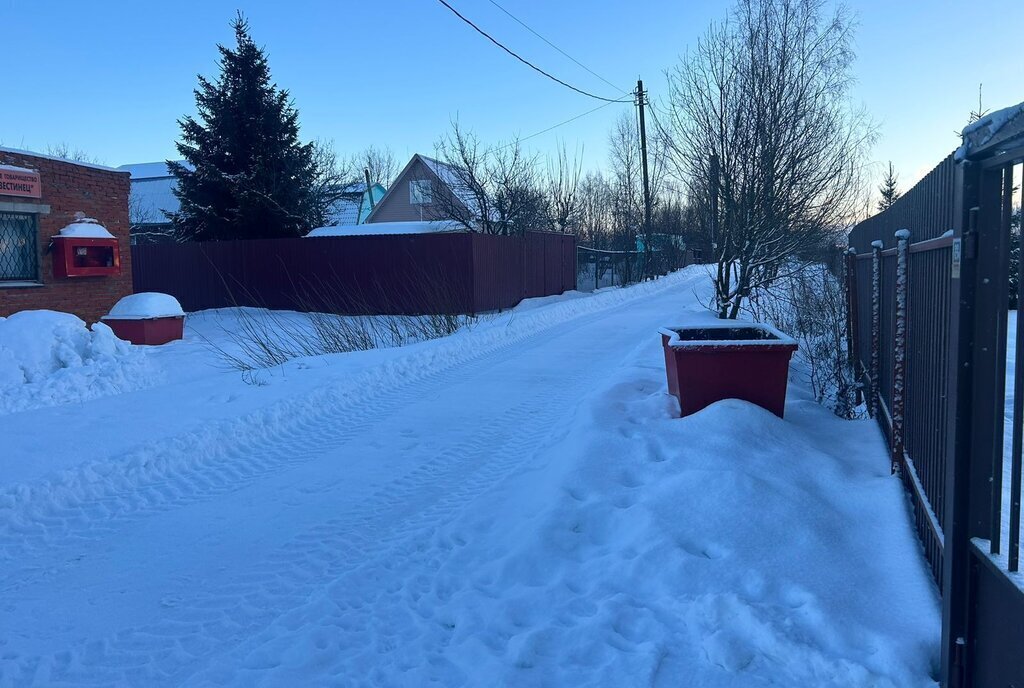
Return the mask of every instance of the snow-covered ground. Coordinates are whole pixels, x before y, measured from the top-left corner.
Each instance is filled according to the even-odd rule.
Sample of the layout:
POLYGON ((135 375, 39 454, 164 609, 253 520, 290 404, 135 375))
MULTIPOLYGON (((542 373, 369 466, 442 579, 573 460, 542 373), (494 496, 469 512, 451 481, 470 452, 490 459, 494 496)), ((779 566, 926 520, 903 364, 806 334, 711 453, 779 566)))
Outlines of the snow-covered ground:
POLYGON ((785 421, 739 401, 724 401, 686 419, 673 418, 675 401, 666 394, 658 327, 710 318, 697 303, 708 279, 696 267, 659 280, 623 289, 537 300, 446 338, 405 347, 298 359, 244 381, 200 343, 194 327, 216 337, 215 313, 192 318, 188 340, 151 351, 144 362, 154 370, 149 388, 0 416, 0 686, 178 685, 567 686, 932 686, 939 643, 938 602, 879 433, 871 421, 839 421, 793 383, 785 421))

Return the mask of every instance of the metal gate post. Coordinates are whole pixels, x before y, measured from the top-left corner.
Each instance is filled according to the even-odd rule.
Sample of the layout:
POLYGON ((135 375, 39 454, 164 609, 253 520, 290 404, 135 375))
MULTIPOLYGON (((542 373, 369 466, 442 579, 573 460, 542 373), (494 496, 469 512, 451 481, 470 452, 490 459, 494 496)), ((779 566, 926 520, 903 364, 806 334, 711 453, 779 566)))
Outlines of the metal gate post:
POLYGON ((869 403, 869 413, 872 418, 878 418, 879 393, 878 389, 880 358, 879 354, 880 340, 881 276, 881 256, 883 245, 882 241, 873 241, 872 246, 872 313, 871 364, 870 378, 871 384, 869 403))
POLYGON ((950 329, 947 396, 948 404, 945 488, 942 597, 941 684, 944 688, 962 688, 966 674, 970 561, 969 550, 972 533, 970 488, 971 484, 971 427, 976 266, 975 260, 977 232, 975 228, 978 194, 978 175, 970 162, 963 162, 955 167, 954 200, 954 243, 951 254, 950 329))
POLYGON ((897 264, 895 290, 895 332, 892 389, 892 436, 891 447, 892 457, 891 472, 895 474, 900 471, 903 465, 904 447, 907 335, 907 308, 909 292, 908 270, 909 266, 909 230, 901 229, 894 234, 897 240, 897 264))

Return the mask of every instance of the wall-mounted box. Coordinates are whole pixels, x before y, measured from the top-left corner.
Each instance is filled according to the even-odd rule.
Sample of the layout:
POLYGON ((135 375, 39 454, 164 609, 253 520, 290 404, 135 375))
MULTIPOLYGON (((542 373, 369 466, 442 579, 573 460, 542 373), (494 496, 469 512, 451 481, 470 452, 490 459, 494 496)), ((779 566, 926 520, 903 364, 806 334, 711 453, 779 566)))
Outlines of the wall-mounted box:
POLYGON ((88 238, 59 236, 53 237, 53 274, 55 278, 64 278, 120 275, 120 253, 117 238, 88 238))

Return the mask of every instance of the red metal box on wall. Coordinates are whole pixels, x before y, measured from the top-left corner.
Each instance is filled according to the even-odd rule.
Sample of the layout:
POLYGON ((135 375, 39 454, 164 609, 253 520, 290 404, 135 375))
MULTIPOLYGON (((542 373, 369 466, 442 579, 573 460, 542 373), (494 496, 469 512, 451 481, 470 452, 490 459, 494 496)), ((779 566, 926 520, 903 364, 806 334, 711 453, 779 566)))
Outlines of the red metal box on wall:
POLYGON ((120 275, 120 253, 117 238, 88 238, 57 236, 53 237, 53 273, 55 278, 63 278, 120 275))

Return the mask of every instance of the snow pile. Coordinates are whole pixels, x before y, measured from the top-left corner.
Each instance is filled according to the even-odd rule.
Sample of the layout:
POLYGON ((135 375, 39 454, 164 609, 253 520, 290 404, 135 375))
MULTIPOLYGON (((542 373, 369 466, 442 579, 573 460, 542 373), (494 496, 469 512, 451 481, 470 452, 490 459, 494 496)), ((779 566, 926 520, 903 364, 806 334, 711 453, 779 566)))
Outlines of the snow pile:
POLYGON ((113 235, 95 219, 82 216, 84 217, 76 217, 76 221, 61 229, 59 233, 60 237, 77 238, 97 238, 114 239, 113 235))
POLYGON ((136 320, 169 317, 183 317, 185 314, 179 302, 172 295, 154 292, 141 292, 124 297, 117 302, 104 319, 136 320))
POLYGON ((959 161, 964 159, 976 149, 984 146, 990 141, 1010 122, 1024 115, 1024 102, 988 114, 964 128, 961 133, 963 142, 955 153, 955 159, 959 161))
POLYGON ((36 174, 35 170, 27 168, 16 166, 10 165, 0 164, 0 171, 7 172, 22 174, 36 174))
POLYGON ((96 323, 90 330, 82 320, 71 314, 43 310, 18 312, 7 318, 0 318, 0 414, 81 401, 140 388, 147 385, 150 371, 143 353, 117 338, 106 324, 96 323))

